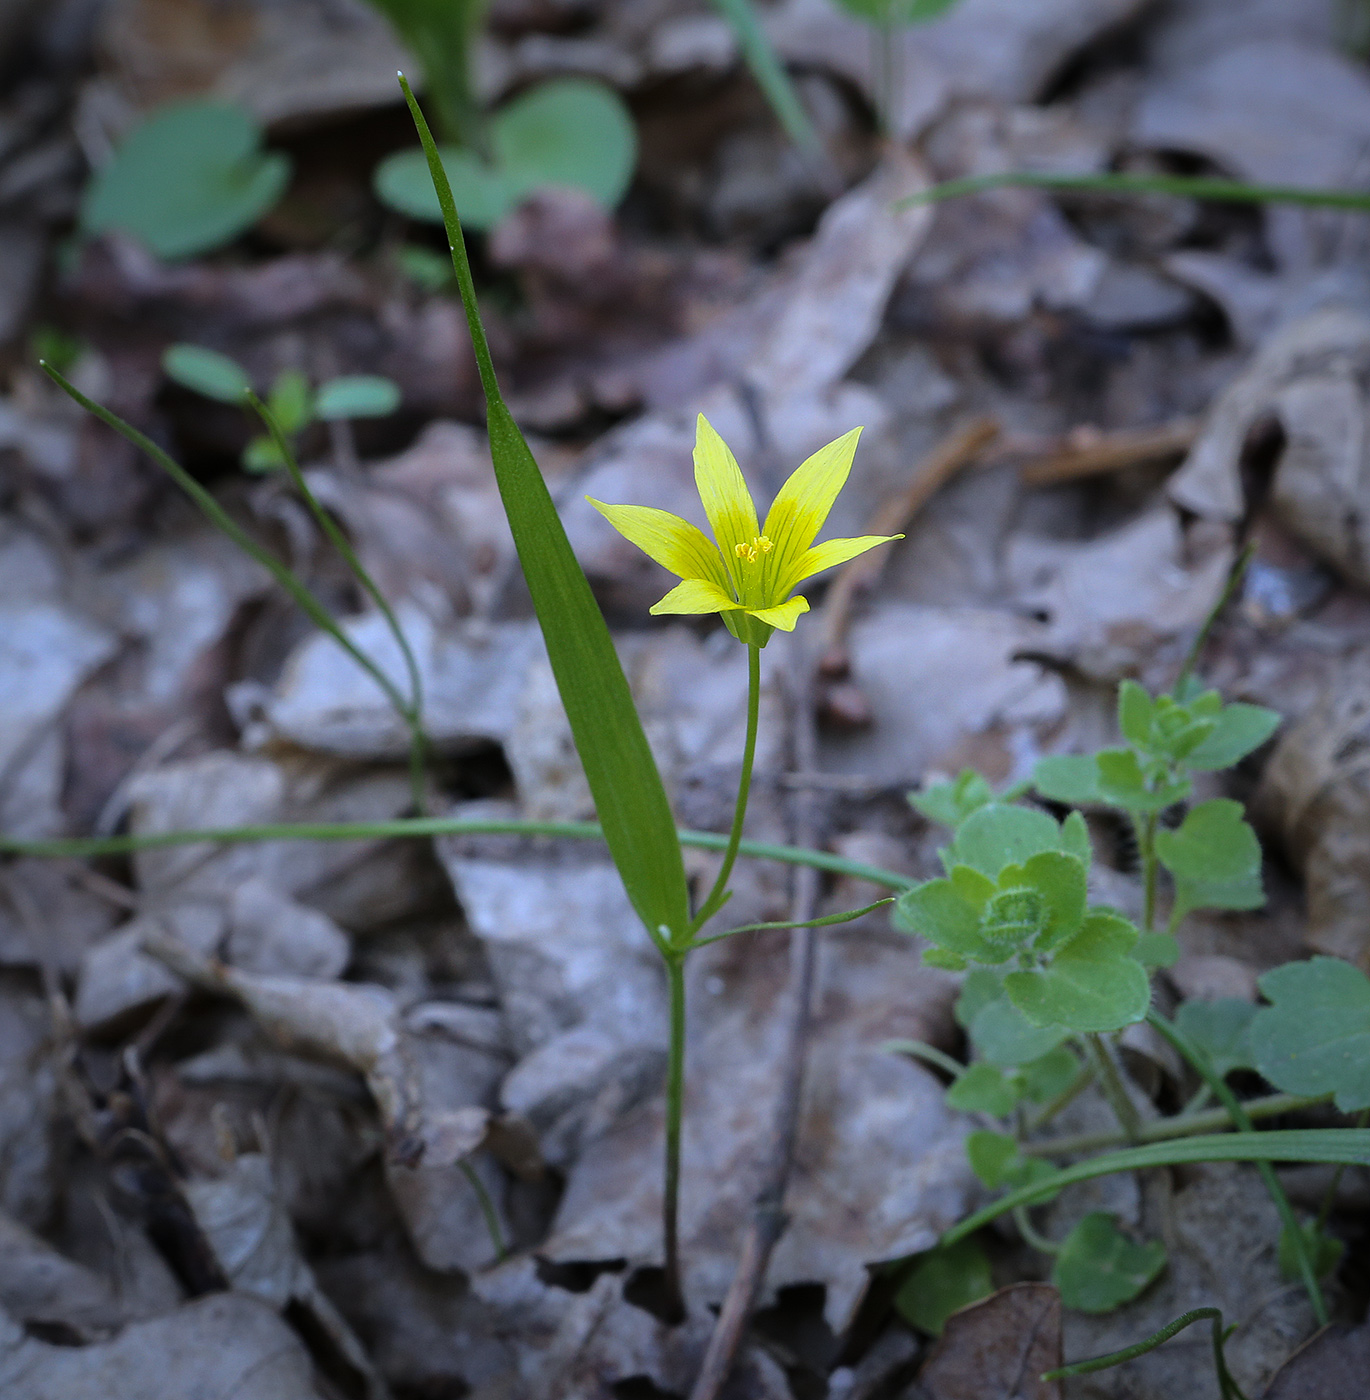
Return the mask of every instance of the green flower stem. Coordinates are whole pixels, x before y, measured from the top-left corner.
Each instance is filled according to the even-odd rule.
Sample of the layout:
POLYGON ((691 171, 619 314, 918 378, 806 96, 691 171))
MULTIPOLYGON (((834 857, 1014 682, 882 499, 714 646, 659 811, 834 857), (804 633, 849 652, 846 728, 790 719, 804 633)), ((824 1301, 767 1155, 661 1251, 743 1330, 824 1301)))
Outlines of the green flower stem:
POLYGON ((1215 1365, 1219 1381, 1221 1400, 1246 1400, 1227 1368, 1224 1351, 1226 1333, 1223 1327, 1221 1311, 1215 1307, 1202 1307, 1185 1313, 1142 1341, 1116 1352, 1061 1367, 1042 1374, 1044 1383, 1074 1377, 1117 1366, 1152 1351, 1193 1323, 1212 1318, 1212 1337, 1215 1365))
POLYGON ((685 1318, 685 1309, 681 1280, 678 1224, 681 1136, 684 1093, 685 1025, 685 951, 665 955, 670 1000, 669 1043, 666 1094, 665 1157, 663 1204, 664 1270, 666 1321, 677 1322, 685 1318))
POLYGON ((1087 1033, 1084 1040, 1097 1072, 1099 1084, 1113 1111, 1128 1142, 1140 1141, 1141 1120, 1127 1092, 1109 1046, 1099 1033, 1087 1033))
MULTIPOLYGON (((473 820, 449 818, 400 818, 378 822, 290 823, 195 829, 126 835, 28 840, 0 837, 0 854, 38 857, 80 859, 125 855, 138 851, 194 844, 244 844, 268 841, 390 839, 475 835, 502 835, 603 841, 603 832, 598 824, 504 820, 473 820)), ((857 879, 899 892, 912 888, 915 882, 908 876, 826 852, 783 844, 743 840, 738 843, 738 856, 804 866, 857 879)), ((683 846, 713 850, 726 850, 731 840, 727 835, 679 828, 677 836, 683 846)))
POLYGON ((1244 547, 1230 569, 1223 590, 1201 624, 1184 659, 1172 689, 1172 694, 1176 699, 1180 698, 1190 677, 1195 670, 1208 637, 1219 617, 1236 594, 1256 552, 1256 543, 1254 539, 1244 547))
POLYGON ((717 912, 727 897, 727 884, 739 851, 749 796, 755 753, 759 716, 760 682, 760 648, 748 643, 748 702, 746 735, 738 793, 733 820, 724 859, 712 889, 697 913, 690 927, 690 938, 717 912))
MULTIPOLYGON (((1233 1126, 1234 1120, 1226 1107, 1206 1111, 1187 1113, 1143 1124, 1139 1131, 1139 1142, 1152 1143, 1208 1133, 1233 1126)), ((1048 1158, 1076 1156, 1125 1144, 1127 1140, 1121 1132, 1114 1131, 1053 1138, 1019 1144, 1022 1155, 1048 1158)), ((1299 1111, 1328 1101, 1332 1095, 1313 1097, 1277 1093, 1246 1102, 1242 1105, 1249 1119, 1254 1121, 1299 1111)))
POLYGON ((1053 1256, 1059 1253, 1061 1248, 1059 1244, 1038 1232, 1031 1222, 1027 1206, 1018 1206, 1012 1212, 1013 1218, 1025 1242, 1037 1251, 1053 1256))
POLYGON ((497 1262, 502 1262, 508 1257, 508 1250, 502 1232, 497 1211, 488 1191, 471 1163, 467 1160, 462 1160, 457 1164, 476 1195, 482 1215, 496 1253, 497 1262))
MULTIPOLYGON (((1246 1110, 1227 1084, 1224 1077, 1216 1072, 1206 1053, 1177 1026, 1152 1008, 1146 1019, 1203 1078, 1229 1113, 1238 1130, 1247 1134, 1254 1133, 1253 1123, 1246 1110)), ((1329 1319, 1306 1238, 1286 1194, 1269 1162, 1257 1162, 1257 1168, 1286 1231, 1317 1321, 1325 1327, 1329 1319)))
POLYGON ((395 705, 410 734, 410 784, 416 813, 426 815, 425 782, 426 737, 423 722, 423 698, 421 677, 416 658, 390 605, 360 560, 347 537, 308 486, 289 440, 266 404, 249 389, 246 396, 249 404, 263 422, 284 463, 287 472, 326 537, 338 552, 358 582, 379 610, 398 646, 408 673, 410 696, 408 703, 395 705))
POLYGON ((1149 933, 1154 930, 1157 887, 1158 863, 1155 838, 1157 827, 1157 813, 1149 813, 1136 824, 1138 841, 1143 870, 1144 892, 1143 926, 1144 932, 1149 933))

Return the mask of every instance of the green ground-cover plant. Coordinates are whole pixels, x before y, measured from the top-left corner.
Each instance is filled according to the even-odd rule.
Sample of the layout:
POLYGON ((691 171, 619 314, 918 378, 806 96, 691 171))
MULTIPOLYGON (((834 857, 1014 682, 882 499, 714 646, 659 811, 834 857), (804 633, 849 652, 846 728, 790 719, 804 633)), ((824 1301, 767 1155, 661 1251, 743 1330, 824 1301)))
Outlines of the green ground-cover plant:
MULTIPOLYGON (((374 375, 350 375, 334 377, 314 387, 300 370, 287 368, 275 378, 264 400, 269 414, 295 456, 300 435, 311 423, 388 416, 401 405, 401 391, 391 379, 374 375)), ((177 383, 207 397, 236 406, 251 408, 252 384, 245 370, 227 355, 198 346, 179 342, 165 350, 162 361, 164 372, 177 383)), ((269 430, 251 439, 242 455, 242 466, 250 472, 261 473, 287 470, 287 460, 269 430)))
POLYGON ((898 102, 903 78, 902 67, 894 40, 895 31, 902 27, 929 22, 941 16, 954 7, 958 0, 835 0, 839 7, 871 26, 874 103, 877 117, 882 127, 888 128, 898 102))
POLYGON ((84 193, 80 213, 80 232, 88 237, 114 231, 133 236, 161 258, 186 258, 220 247, 247 230, 280 199, 289 181, 292 163, 282 152, 263 152, 261 125, 244 109, 225 102, 199 99, 169 104, 152 113, 124 139, 111 161, 93 176, 84 193))

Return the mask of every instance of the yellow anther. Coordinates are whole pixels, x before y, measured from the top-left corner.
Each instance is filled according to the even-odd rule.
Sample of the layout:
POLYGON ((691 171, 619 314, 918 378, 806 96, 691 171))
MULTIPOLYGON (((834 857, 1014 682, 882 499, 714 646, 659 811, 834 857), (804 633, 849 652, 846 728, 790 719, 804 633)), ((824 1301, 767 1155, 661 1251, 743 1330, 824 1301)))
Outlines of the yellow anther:
POLYGON ((743 543, 738 543, 735 547, 735 553, 740 558, 745 558, 748 554, 749 548, 747 544, 743 543))
POLYGON ((764 553, 769 552, 774 546, 772 541, 767 536, 763 535, 758 537, 754 544, 764 553))
POLYGON ((738 557, 750 563, 756 561, 759 553, 769 552, 774 546, 767 536, 762 535, 753 538, 751 544, 739 543, 735 546, 735 551, 738 557))

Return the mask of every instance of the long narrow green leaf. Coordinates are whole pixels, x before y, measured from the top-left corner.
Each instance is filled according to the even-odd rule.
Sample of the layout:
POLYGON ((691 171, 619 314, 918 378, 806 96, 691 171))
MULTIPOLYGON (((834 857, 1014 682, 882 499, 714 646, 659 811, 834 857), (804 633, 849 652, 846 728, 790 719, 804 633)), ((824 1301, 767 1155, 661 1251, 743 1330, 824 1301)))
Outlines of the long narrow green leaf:
POLYGON ((797 145, 809 152, 820 151, 821 143, 784 66, 760 23, 750 0, 715 0, 716 5, 732 27, 748 66, 786 132, 797 145))
MULTIPOLYGON (((198 829, 112 836, 24 840, 0 836, 0 854, 46 858, 84 859, 127 854, 141 850, 192 844, 244 844, 268 841, 392 839, 471 835, 503 835, 565 839, 604 840, 598 824, 447 818, 400 818, 376 822, 297 823, 198 829)), ((738 848, 741 856, 809 867, 902 891, 916 883, 906 876, 826 852, 797 846, 743 840, 738 848)), ((676 832, 680 845, 716 851, 726 850, 729 839, 726 834, 682 829, 676 832)))
POLYGON ((1370 1129, 1337 1129, 1279 1130, 1264 1132, 1214 1135, 1172 1140, 1095 1157, 1073 1165, 1010 1192, 959 1222, 943 1235, 941 1243, 948 1246, 1004 1213, 1046 1197, 1069 1185, 1103 1175, 1146 1168, 1205 1161, 1340 1163, 1370 1165, 1370 1129))
POLYGON ((558 687, 610 852, 631 902, 655 941, 688 939, 689 901, 683 862, 668 799, 605 621, 570 545, 540 470, 501 396, 481 320, 458 214, 436 145, 404 75, 399 78, 422 142, 442 210, 455 270, 487 404, 487 425, 496 479, 558 687))
POLYGON ((1370 212, 1370 192, 1330 188, 1251 184, 1239 181, 1196 176, 1109 173, 1089 175, 1063 175, 1040 172, 1006 172, 944 182, 898 201, 896 209, 934 202, 1008 186, 1042 188, 1055 190, 1142 195, 1161 194, 1221 202, 1260 203, 1282 203, 1370 212))

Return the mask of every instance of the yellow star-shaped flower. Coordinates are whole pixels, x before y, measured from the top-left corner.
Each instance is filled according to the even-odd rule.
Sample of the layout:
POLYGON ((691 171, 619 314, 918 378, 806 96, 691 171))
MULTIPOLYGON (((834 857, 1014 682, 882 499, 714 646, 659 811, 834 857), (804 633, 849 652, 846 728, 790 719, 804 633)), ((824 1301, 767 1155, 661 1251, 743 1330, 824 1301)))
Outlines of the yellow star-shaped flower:
POLYGON ((753 500, 733 454, 701 413, 698 419, 694 458, 696 483, 714 540, 691 523, 667 511, 644 506, 612 505, 587 498, 619 532, 683 581, 650 609, 653 614, 721 614, 731 633, 743 642, 763 647, 775 627, 790 632, 809 605, 804 596, 789 596, 801 581, 899 536, 866 536, 813 543, 848 477, 861 429, 851 431, 808 458, 781 487, 761 529, 753 500))

